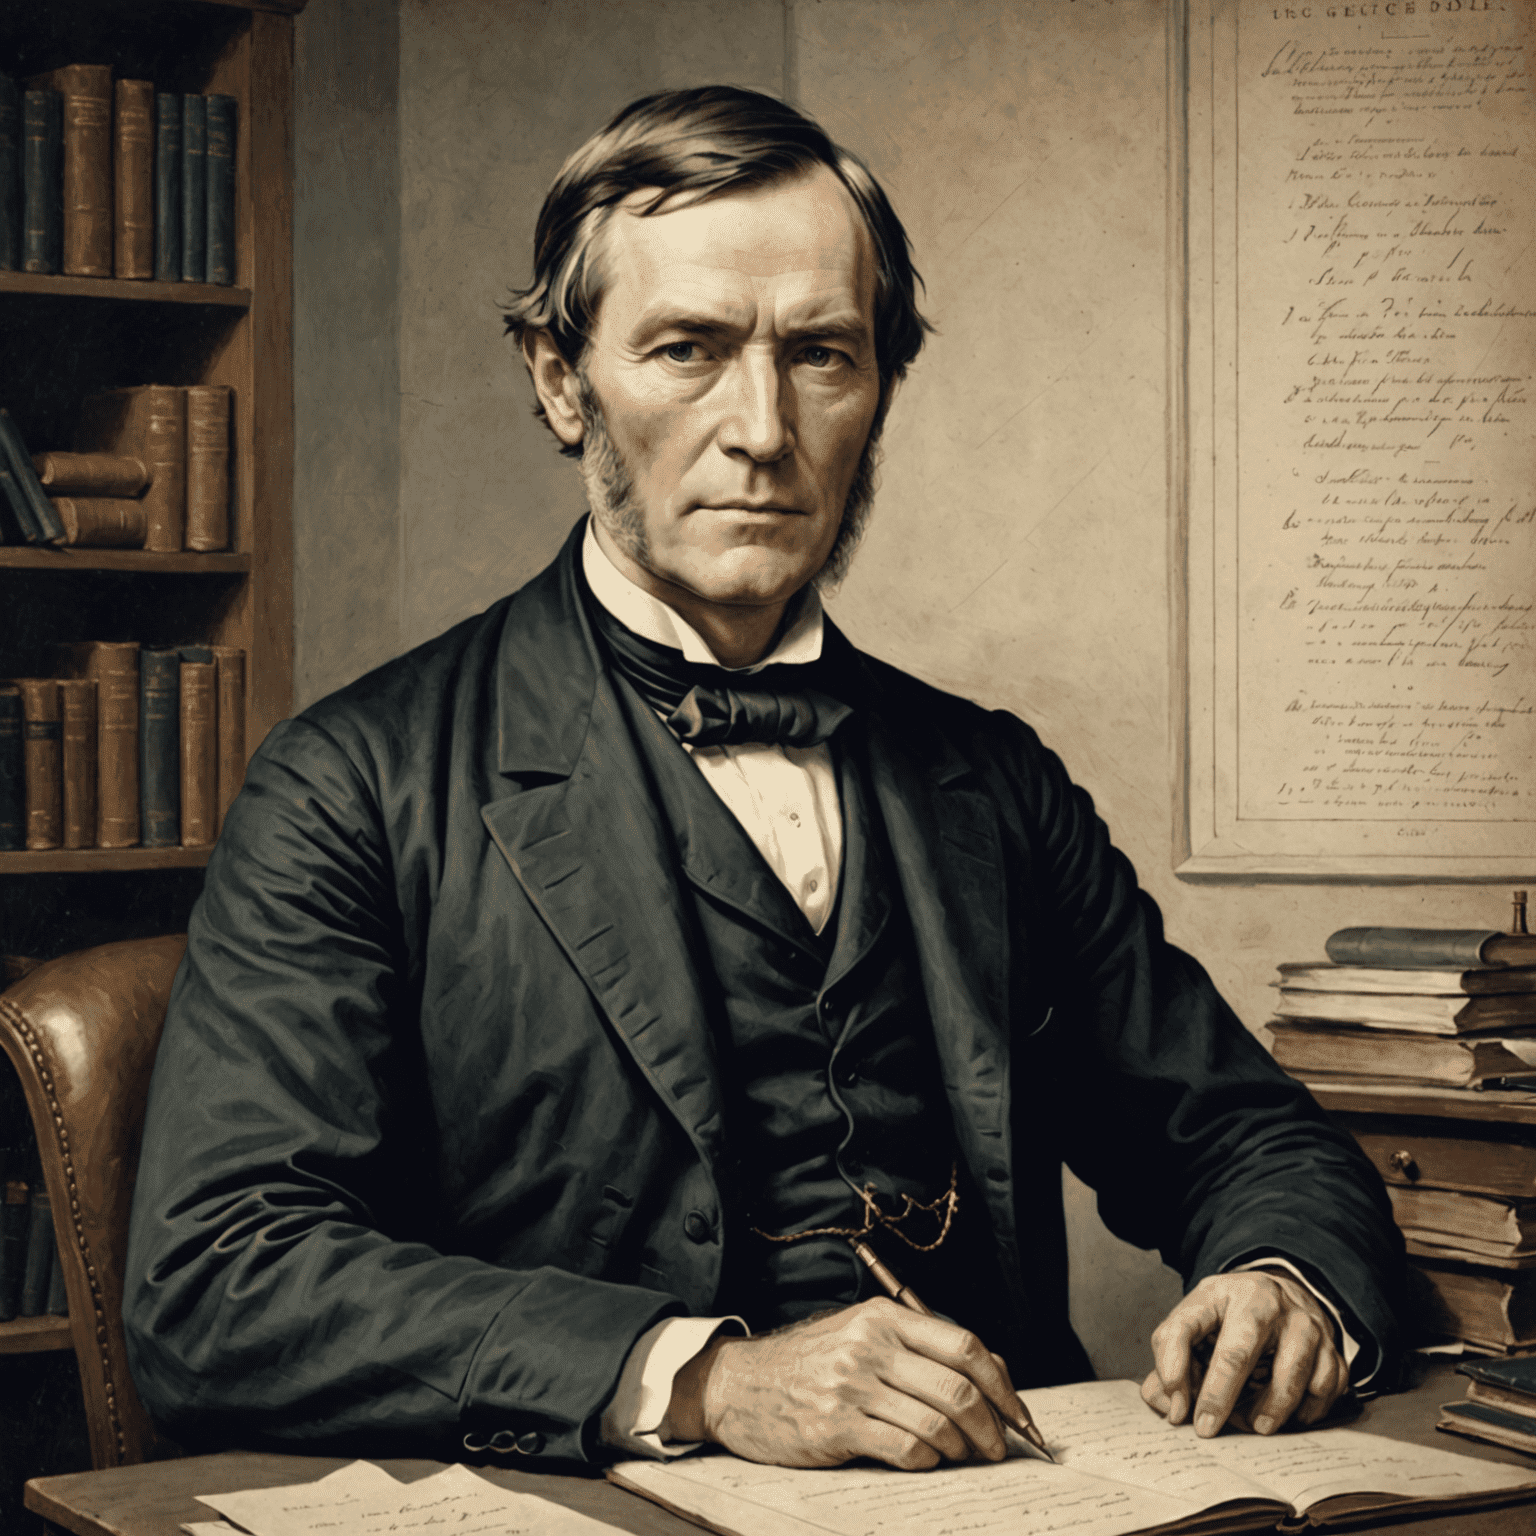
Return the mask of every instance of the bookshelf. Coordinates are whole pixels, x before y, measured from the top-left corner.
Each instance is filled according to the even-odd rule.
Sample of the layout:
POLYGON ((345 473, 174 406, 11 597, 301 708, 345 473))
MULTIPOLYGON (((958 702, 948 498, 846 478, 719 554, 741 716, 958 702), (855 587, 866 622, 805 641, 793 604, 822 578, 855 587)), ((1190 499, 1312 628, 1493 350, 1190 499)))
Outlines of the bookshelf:
MULTIPOLYGON (((250 751, 291 707, 292 642, 291 123, 292 18, 304 0, 59 0, 51 5, 0 8, 0 71, 20 79, 74 62, 111 63, 115 77, 153 80, 157 90, 231 94, 240 102, 236 144, 235 285, 0 272, 0 351, 9 359, 0 394, 31 451, 70 447, 81 400, 102 389, 148 383, 231 386, 231 548, 219 553, 0 546, 0 676, 40 675, 50 641, 104 639, 236 646, 246 651, 246 745, 250 751)), ((0 950, 26 949, 29 938, 9 916, 43 874, 69 878, 52 886, 56 905, 72 906, 70 884, 101 873, 141 871, 150 883, 165 871, 198 869, 206 862, 207 849, 0 850, 0 950)), ((185 906, 196 882, 181 882, 185 906)))
MULTIPOLYGON (((232 388, 230 548, 218 554, 0 545, 0 677, 43 676, 48 646, 59 640, 134 640, 146 645, 201 644, 239 647, 245 654, 245 742, 248 753, 292 708, 292 464, 291 291, 293 18, 304 0, 51 0, 0 7, 0 71, 18 80, 73 63, 111 64, 115 78, 151 80, 159 91, 229 94, 239 101, 235 156, 235 285, 0 272, 0 398, 32 452, 71 448, 80 402, 101 390, 144 384, 220 384, 232 388)), ((183 929, 209 854, 208 848, 135 847, 106 849, 0 851, 0 952, 48 956, 114 939, 183 929)), ((0 1323, 0 1397, 39 1391, 11 1358, 75 1350, 82 1372, 98 1351, 97 1318, 43 1316, 0 1323)), ((19 1511, 20 1479, 36 1472, 38 1451, 0 1445, 0 1527, 19 1511)))

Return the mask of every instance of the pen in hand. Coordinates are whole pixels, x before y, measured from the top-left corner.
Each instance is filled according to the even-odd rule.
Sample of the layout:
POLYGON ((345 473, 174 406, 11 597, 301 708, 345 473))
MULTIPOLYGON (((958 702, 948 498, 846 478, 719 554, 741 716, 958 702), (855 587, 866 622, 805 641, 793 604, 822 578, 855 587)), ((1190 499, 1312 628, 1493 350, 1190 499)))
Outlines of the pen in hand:
MULTIPOLYGON (((901 1282, 879 1258, 868 1244, 861 1239, 849 1237, 849 1242, 857 1256, 867 1267, 876 1281, 891 1299, 910 1310, 924 1316, 936 1315, 920 1299, 912 1289, 901 1282)), ((1020 1399, 1016 1401, 1016 1417, 1007 1419, 1014 1429, 1049 1461, 1054 1462, 1043 1436, 1020 1399)), ((996 1416, 999 1411, 988 1399, 988 1406, 996 1416)))

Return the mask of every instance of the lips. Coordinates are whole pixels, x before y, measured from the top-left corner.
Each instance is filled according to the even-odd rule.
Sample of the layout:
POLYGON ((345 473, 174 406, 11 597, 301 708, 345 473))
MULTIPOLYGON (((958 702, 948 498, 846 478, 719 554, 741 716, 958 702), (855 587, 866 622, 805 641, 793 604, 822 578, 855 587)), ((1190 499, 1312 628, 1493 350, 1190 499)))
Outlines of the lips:
POLYGON ((746 513, 767 513, 785 515, 805 515, 801 508, 772 503, 753 503, 745 501, 734 501, 729 503, 713 504, 701 504, 696 510, 713 510, 746 513))

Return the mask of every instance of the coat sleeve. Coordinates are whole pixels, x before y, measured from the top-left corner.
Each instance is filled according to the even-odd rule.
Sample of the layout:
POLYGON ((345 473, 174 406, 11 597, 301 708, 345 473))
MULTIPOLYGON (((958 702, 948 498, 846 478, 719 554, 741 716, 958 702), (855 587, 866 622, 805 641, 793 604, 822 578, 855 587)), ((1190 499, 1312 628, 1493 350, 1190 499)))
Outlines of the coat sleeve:
POLYGON ((1406 1283, 1403 1246, 1379 1177, 1348 1135, 1332 1124, 1303 1085, 1285 1074, 1224 1002, 1200 964, 1165 939, 1160 911, 1138 885, 1131 863, 1113 845, 1086 792, 1071 783, 1059 760, 1011 715, 1013 808, 1032 869, 1029 925, 1046 939, 1030 943, 1055 1010, 1035 1055, 1054 1091, 1030 1100, 1053 1115, 1069 1167, 1097 1192, 1100 1214, 1115 1234, 1143 1248, 1156 1248, 1187 1285, 1264 1254, 1284 1256, 1343 1309, 1346 1326, 1362 1345, 1354 1376, 1390 1388, 1399 1366, 1406 1283))
POLYGON ((386 842, 373 797, 352 763, 324 730, 301 719, 278 727, 255 758, 208 867, 154 1069, 132 1216, 123 1314, 134 1381, 151 1415, 188 1446, 275 1444, 440 1452, 461 1460, 464 1434, 522 1436, 521 1449, 578 1461, 593 1454, 598 1418, 634 1341, 660 1318, 686 1310, 674 1297, 547 1268, 515 1271, 434 1247, 435 1135, 424 1124, 412 985, 386 842))

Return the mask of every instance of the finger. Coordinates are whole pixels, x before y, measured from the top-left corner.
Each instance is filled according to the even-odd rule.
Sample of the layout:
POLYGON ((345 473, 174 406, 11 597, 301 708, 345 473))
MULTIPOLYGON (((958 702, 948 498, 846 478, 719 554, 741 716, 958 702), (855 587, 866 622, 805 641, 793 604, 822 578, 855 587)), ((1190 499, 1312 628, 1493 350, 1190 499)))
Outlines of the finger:
POLYGON ((1167 1416, 1170 1423, 1178 1424, 1184 1421, 1201 1383, 1196 1378, 1201 1368, 1193 1355, 1193 1345, 1220 1327, 1221 1314, 1216 1303, 1197 1290, 1193 1292, 1168 1315, 1152 1335, 1155 1367, 1170 1403, 1167 1416))
MULTIPOLYGON (((895 1354, 880 1372, 880 1379, 896 1392, 943 1416, 963 1436, 968 1448, 993 1462, 1005 1458, 1007 1447, 999 1422, 986 1397, 971 1379, 917 1353, 895 1354)), ((916 1428, 902 1420, 902 1427, 916 1428)))
POLYGON ((899 1337, 915 1353, 934 1361, 967 1378, 1001 1414, 1005 1422, 1024 1433, 1029 1421, 1025 1418, 1019 1397, 994 1357, 976 1335, 938 1318, 924 1316, 887 1303, 896 1314, 892 1320, 899 1337))
POLYGON ((1281 1328, 1271 1367, 1270 1380, 1253 1405, 1250 1416, 1253 1430, 1262 1435, 1271 1434, 1289 1420, 1304 1399, 1318 1364, 1319 1353, 1327 1341, 1317 1320, 1305 1312, 1295 1311, 1288 1314, 1281 1328))
POLYGON ((1161 1415, 1167 1416, 1171 1403, 1171 1398, 1164 1389, 1161 1378, 1155 1367, 1145 1378, 1141 1387, 1141 1396, 1145 1404, 1161 1415))
POLYGON ((942 1458, 937 1450, 919 1436, 881 1419, 866 1417, 858 1431, 850 1437, 846 1448, 848 1461, 863 1455, 902 1470, 926 1470, 937 1465, 942 1458))
POLYGON ((1322 1349, 1305 1397, 1295 1416, 1298 1422, 1305 1425, 1313 1424, 1326 1417, 1349 1386, 1348 1366, 1339 1351, 1330 1343, 1322 1349))
POLYGON ((974 1446, 957 1424, 942 1410, 900 1389, 885 1386, 871 1394, 863 1410, 869 1419, 879 1421, 921 1441, 939 1457, 956 1462, 970 1461, 974 1446))
POLYGON ((1196 1432, 1203 1437, 1214 1436, 1226 1422, 1250 1374, 1267 1349, 1269 1329, 1253 1314, 1245 1310, 1228 1315, 1218 1336, 1209 1367, 1195 1407, 1196 1432))

